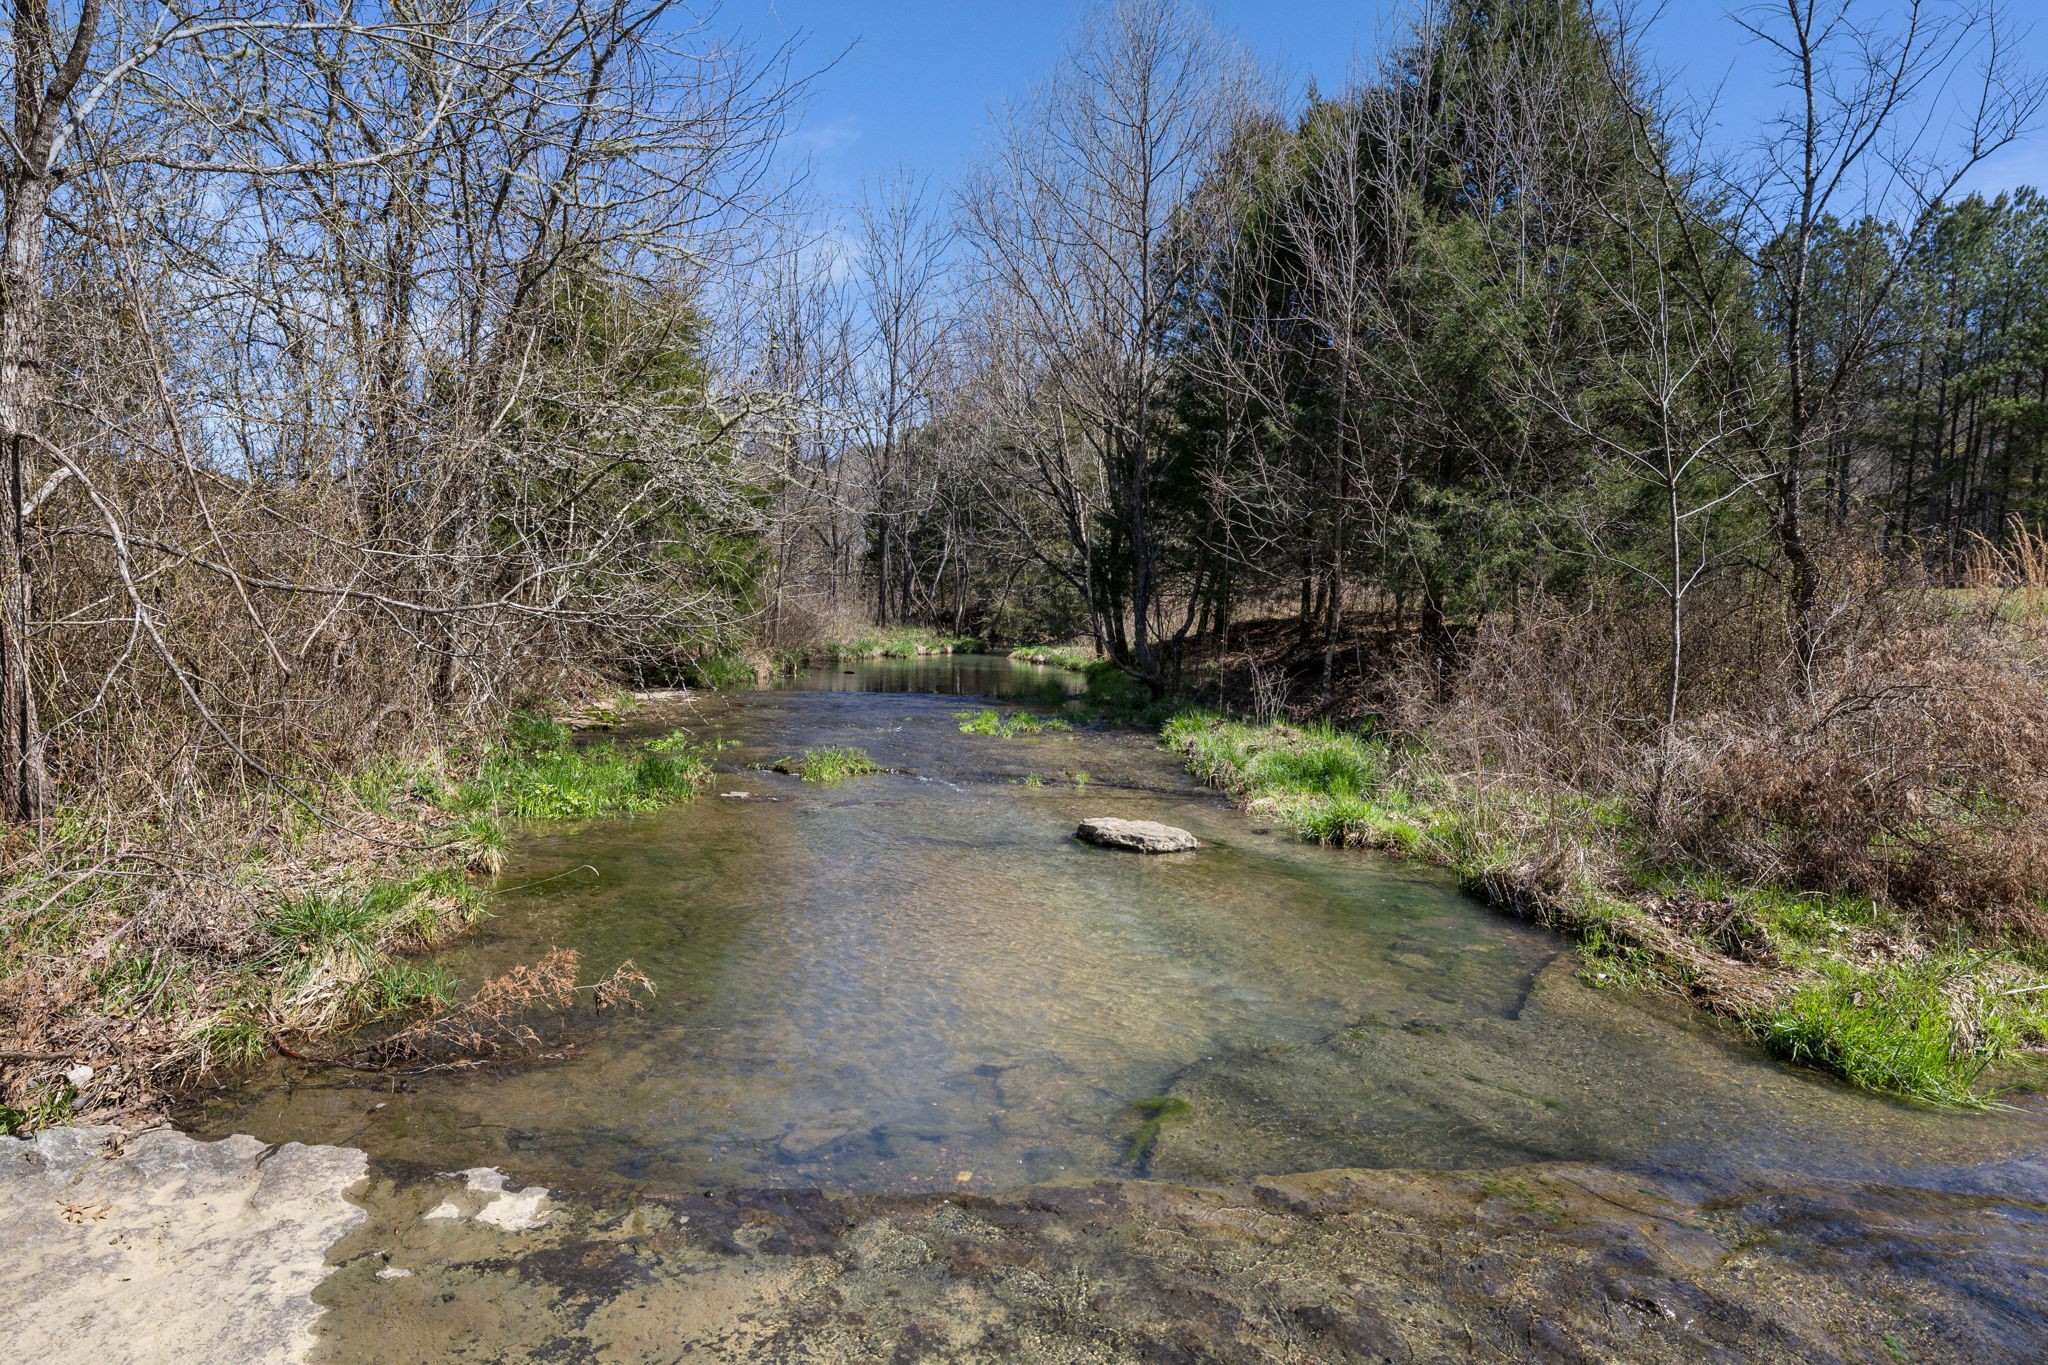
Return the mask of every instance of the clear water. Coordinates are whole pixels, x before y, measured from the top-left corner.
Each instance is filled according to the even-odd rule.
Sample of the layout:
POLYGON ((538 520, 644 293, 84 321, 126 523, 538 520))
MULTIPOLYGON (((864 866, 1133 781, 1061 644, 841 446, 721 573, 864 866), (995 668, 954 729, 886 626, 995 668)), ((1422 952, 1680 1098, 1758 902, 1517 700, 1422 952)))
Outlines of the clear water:
POLYGON ((1052 702, 1086 692, 1085 679, 1071 671, 1021 663, 1004 656, 970 655, 933 655, 929 656, 860 660, 824 667, 802 669, 776 678, 777 690, 918 694, 1052 702))
POLYGON ((588 976, 631 958, 660 992, 642 1013, 581 1022, 577 1047, 540 1064, 387 1079, 279 1068, 209 1098, 194 1119, 201 1130, 360 1145, 380 1157, 445 1170, 481 1165, 691 1184, 802 1186, 844 1191, 985 1190, 1135 1171, 1136 1102, 1166 1091, 1189 1099, 1193 1113, 1158 1144, 1150 1171, 1202 1181, 1342 1165, 1472 1167, 1562 1158, 1623 1163, 1714 1180, 1752 1169, 1915 1170, 1937 1184, 2040 1150, 2044 1124, 2033 1109, 1976 1117, 1914 1110, 1772 1063, 1732 1032, 1667 1004, 1589 988, 1557 938, 1479 907, 1438 874, 1266 833, 1189 780, 1146 735, 1089 731, 1006 739, 961 734, 962 696, 1041 696, 1067 675, 969 655, 813 670, 782 690, 680 701, 635 722, 724 742, 716 794, 653 816, 528 832, 493 896, 494 920, 443 960, 469 983, 559 945, 580 951, 588 976), (1206 845, 1196 853, 1148 859, 1078 845, 1072 828, 1092 814, 1157 819, 1190 828, 1206 845), (823 744, 859 746, 896 772, 820 788, 755 766, 823 744))

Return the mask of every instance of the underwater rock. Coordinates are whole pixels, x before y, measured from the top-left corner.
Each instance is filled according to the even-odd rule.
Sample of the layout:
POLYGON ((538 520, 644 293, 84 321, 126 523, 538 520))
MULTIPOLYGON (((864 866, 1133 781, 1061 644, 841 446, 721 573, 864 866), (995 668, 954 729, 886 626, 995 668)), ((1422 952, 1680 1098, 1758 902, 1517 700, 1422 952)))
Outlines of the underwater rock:
POLYGON ((1075 832, 1078 839, 1098 846, 1152 854, 1188 851, 1199 847, 1198 839, 1186 830, 1156 822, 1106 817, 1084 819, 1075 832))
POLYGON ((460 1220, 466 1217, 506 1231, 528 1231, 540 1226, 548 1217, 546 1206, 549 1192, 545 1187, 530 1186, 518 1191, 508 1190, 506 1174, 492 1167, 479 1167, 457 1172, 465 1180, 465 1195, 482 1194, 488 1197, 471 1211, 463 1206, 476 1201, 465 1198, 462 1202, 447 1199, 423 1215, 423 1220, 460 1220))
POLYGON ((795 1123, 775 1141, 775 1154, 782 1162, 794 1164, 825 1159, 844 1146, 865 1137, 865 1130, 860 1127, 861 1115, 849 1113, 834 1113, 795 1123))

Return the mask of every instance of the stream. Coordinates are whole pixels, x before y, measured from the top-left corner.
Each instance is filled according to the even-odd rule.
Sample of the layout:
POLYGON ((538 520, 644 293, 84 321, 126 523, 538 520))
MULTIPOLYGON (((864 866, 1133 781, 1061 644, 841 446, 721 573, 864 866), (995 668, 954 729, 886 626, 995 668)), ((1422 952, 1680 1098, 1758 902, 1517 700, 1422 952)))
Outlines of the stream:
MULTIPOLYGON (((1544 1191, 1545 1172, 1573 1170, 1572 1191, 1616 1180, 1702 1227, 1763 1197, 1819 1199, 1839 1215, 1778 1236, 1789 1266, 1845 1284, 1844 1243, 1888 1286, 1924 1251, 1930 1279, 1896 1285, 1904 1302, 1993 1305, 1970 1353, 2021 1360, 2044 1340, 2039 1291, 2048 1257, 2048 1116, 2033 1097, 1985 1114, 1942 1113, 1897 1103, 1773 1061, 1733 1029, 1667 1001, 1599 988, 1559 937, 1487 910, 1434 870, 1305 844, 1264 828, 1192 782, 1148 734, 1086 730, 1009 738, 963 734, 956 713, 981 705, 1031 706, 1075 687, 1071 676, 995 657, 943 656, 816 668, 773 690, 666 700, 636 713, 619 738, 683 729, 716 751, 716 787, 700 799, 649 816, 527 831, 497 883, 485 926, 439 959, 468 985, 560 945, 580 952, 587 976, 630 958, 657 986, 645 1009, 586 1023, 559 1060, 394 1078, 276 1067, 202 1097, 184 1120, 196 1133, 337 1144, 366 1150, 379 1173, 371 1230, 340 1261, 410 1249, 424 1286, 476 1291, 481 1244, 422 1241, 416 1220, 439 1173, 487 1167, 554 1189, 587 1256, 597 1222, 624 1218, 618 1238, 680 1236, 682 1200, 697 1200, 688 1282, 701 1290, 765 1248, 798 1265, 815 1208, 838 1230, 973 1204, 1037 1209, 1053 1190, 1115 1189, 1117 1201, 1187 1198, 1333 1169, 1425 1182, 1461 1229, 1466 1198, 1536 1220, 1578 1218, 1579 1195, 1544 1191), (1083 816, 1157 819, 1195 832, 1201 851, 1152 859, 1090 848, 1070 837, 1083 816), (856 745, 892 771, 822 787, 764 769, 779 758, 823 745, 856 745), (1142 1133, 1141 1104, 1174 1096, 1173 1121, 1142 1133), (1883 1233, 1838 1231, 1864 1207, 1883 1207, 1883 1233), (668 1212, 631 1225, 652 1199, 668 1212)), ((406 1358, 373 1323, 393 1320, 395 1283, 342 1269, 329 1281, 331 1358, 406 1358)), ((599 1349, 589 1321, 561 1308, 578 1294, 611 1305, 657 1253, 642 1247, 636 1271, 601 1292, 556 1266, 505 1272, 542 1298, 519 1312, 578 1351, 599 1349)), ((845 1274, 905 1286, 921 1276, 826 1239, 845 1274)), ((540 1326, 500 1339, 473 1322, 477 1358, 539 1358, 540 1326)), ((664 1341, 712 1331, 704 1294, 665 1310, 664 1341)), ((1872 1339, 1906 1349, 1951 1329, 1903 1319, 1872 1339)), ((1363 1346, 1301 1359, 1381 1358, 1363 1346)), ((1678 1330, 1646 1310, 1644 1332, 1678 1330)), ((1088 1341, 1121 1341, 1109 1320, 1088 1341)))

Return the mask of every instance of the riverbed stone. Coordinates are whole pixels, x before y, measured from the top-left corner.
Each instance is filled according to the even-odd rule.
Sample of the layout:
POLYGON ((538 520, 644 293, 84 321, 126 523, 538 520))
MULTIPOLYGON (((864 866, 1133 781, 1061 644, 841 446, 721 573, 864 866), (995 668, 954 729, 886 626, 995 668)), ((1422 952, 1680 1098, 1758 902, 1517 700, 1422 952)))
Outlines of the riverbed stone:
POLYGON ((2015 1212, 2040 1206, 1986 1170, 1991 1186, 1951 1192, 1761 1174, 1701 1188, 1640 1170, 1548 1162, 1468 1171, 1337 1169, 1194 1187, 1167 1180, 1064 1182, 994 1193, 940 1192, 829 1196, 814 1190, 561 1190, 560 1215, 532 1234, 404 1243, 419 1192, 377 1183, 366 1196, 372 1220, 339 1248, 322 1328, 325 1365, 439 1365, 448 1360, 674 1360, 831 1365, 854 1361, 949 1360, 1044 1365, 1138 1361, 1455 1362, 1604 1360, 1640 1365, 1907 1359, 1956 1365, 2043 1360, 2037 1286, 2045 1234, 2026 1217, 1986 1218, 1986 1197, 2015 1212), (677 1219, 658 1230, 621 1235, 619 1200, 671 1207, 677 1219), (379 1250, 396 1247, 413 1277, 378 1280, 379 1250))
POLYGON ((364 1152, 334 1146, 270 1145, 246 1134, 206 1143, 167 1129, 127 1135, 112 1127, 48 1129, 32 1139, 0 1139, 0 1333, 12 1359, 102 1365, 106 1362, 265 1362, 302 1360, 311 1349, 320 1309, 311 1294, 329 1273, 326 1251, 366 1215, 344 1195, 368 1173, 364 1152))
POLYGON ((1199 841, 1189 831, 1157 822, 1107 817, 1094 817, 1082 821, 1076 831, 1076 837, 1085 842, 1102 847, 1152 854, 1190 851, 1199 847, 1199 841))

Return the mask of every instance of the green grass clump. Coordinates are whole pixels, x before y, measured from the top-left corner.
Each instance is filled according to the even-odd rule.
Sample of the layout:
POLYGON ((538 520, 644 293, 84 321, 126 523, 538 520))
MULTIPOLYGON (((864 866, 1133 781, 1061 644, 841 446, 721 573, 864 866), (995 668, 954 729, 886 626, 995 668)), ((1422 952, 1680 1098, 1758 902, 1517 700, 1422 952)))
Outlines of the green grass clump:
POLYGON ((737 654, 709 654, 692 661, 683 671, 684 682, 691 687, 721 691, 748 690, 754 686, 757 680, 753 665, 745 658, 737 654))
POLYGON ((409 800, 431 804, 444 788, 442 772, 430 764, 403 758, 387 758, 374 761, 346 775, 344 783, 366 808, 381 814, 390 814, 400 802, 409 800))
POLYGON ((1755 1030, 1770 1050, 1787 1060, 1835 1072, 1866 1088, 1955 1107, 1984 1107, 1994 1101, 1980 1087, 1988 1068, 2022 1050, 2048 1041, 2048 1007, 2034 981, 2017 987, 2006 984, 2023 969, 1996 954, 1956 947, 1916 959, 1865 967, 1836 962, 1756 1023, 1755 1030))
POLYGON ((385 961, 371 964, 366 974, 350 986, 349 1007, 358 1018, 370 1020, 403 1016, 447 1007, 453 1003, 457 993, 454 979, 444 968, 401 961, 385 961))
POLYGON ((426 947, 454 928, 466 928, 481 916, 482 894, 459 869, 442 867, 397 880, 379 880, 355 887, 344 886, 283 898, 264 927, 279 943, 328 948, 359 945, 369 949, 400 936, 426 947))
POLYGON ((1141 1172, 1147 1169, 1166 1127, 1192 1117, 1193 1105, 1180 1096, 1160 1095, 1139 1100, 1132 1106, 1141 1120, 1131 1139, 1129 1159, 1141 1172))
POLYGON ((974 637, 949 635, 920 631, 907 631, 886 637, 879 652, 885 657, 910 657, 977 652, 981 647, 981 642, 974 637))
POLYGON ((545 718, 516 717, 504 743, 488 754, 475 778, 459 787, 450 806, 458 813, 485 812, 511 818, 555 820, 592 818, 648 812, 695 795, 710 779, 710 767, 690 747, 686 736, 672 735, 629 750, 610 743, 576 746, 568 729, 545 718))
POLYGON ((235 1005, 195 1022, 187 1030, 187 1036, 197 1049, 196 1068, 200 1073, 249 1064, 261 1059, 269 1050, 271 1030, 245 1006, 235 1005))
POLYGON ((1434 836, 1449 830, 1457 817, 1421 802, 1396 776, 1397 756, 1390 743, 1374 735, 1339 731, 1331 726, 1262 725, 1230 720, 1207 710, 1184 710, 1170 716, 1160 730, 1164 745, 1180 752, 1195 775, 1246 803, 1258 803, 1279 817, 1300 837, 1331 844, 1357 844, 1415 854, 1434 836))
POLYGON ((777 671, 788 672, 802 667, 883 657, 902 658, 947 654, 979 652, 983 644, 977 637, 952 635, 914 627, 873 628, 848 637, 781 648, 773 653, 772 662, 777 671))
POLYGON ((1061 646, 1027 646, 1012 649, 1010 657, 1021 662, 1075 672, 1085 672, 1098 661, 1093 650, 1061 646))
POLYGON ((863 750, 851 747, 830 746, 808 750, 800 756, 781 760, 774 766, 776 771, 800 776, 804 781, 821 784, 833 784, 850 778, 882 772, 882 768, 863 750))
POLYGON ((298 950, 373 950, 388 915, 372 905, 368 895, 322 892, 284 899, 266 927, 283 948, 298 950))
POLYGON ((1045 717, 1026 712, 1013 712, 1006 716, 992 708, 984 708, 979 711, 961 711, 954 714, 961 722, 959 729, 964 733, 1006 738, 1070 730, 1071 726, 1066 721, 1053 717, 1045 717))
POLYGON ((58 1081, 41 1084, 19 1105, 0 1104, 0 1138, 32 1133, 41 1128, 64 1123, 71 1115, 71 1101, 76 1092, 67 1082, 58 1081))

